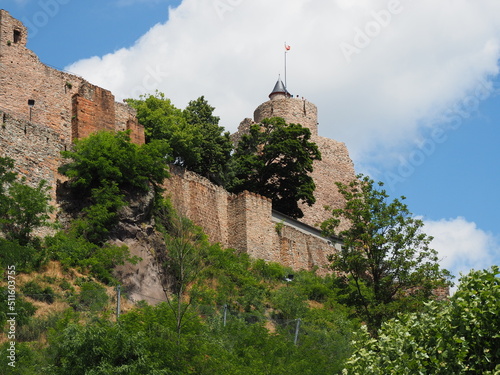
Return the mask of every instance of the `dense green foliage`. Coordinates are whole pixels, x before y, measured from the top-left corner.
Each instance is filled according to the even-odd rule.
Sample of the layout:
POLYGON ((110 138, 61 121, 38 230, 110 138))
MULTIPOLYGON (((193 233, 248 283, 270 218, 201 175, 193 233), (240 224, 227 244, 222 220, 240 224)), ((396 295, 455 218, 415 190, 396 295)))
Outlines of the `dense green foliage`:
MULTIPOLYGON (((28 294, 42 298, 53 296, 56 302, 66 302, 72 307, 70 311, 45 318, 28 318, 23 329, 19 331, 17 370, 27 373, 38 364, 39 374, 109 374, 132 373, 199 374, 280 374, 284 373, 317 374, 337 374, 341 372, 345 359, 352 354, 350 342, 359 324, 347 318, 348 311, 337 303, 332 277, 322 278, 309 271, 296 272, 294 282, 286 283, 283 277, 292 271, 278 264, 249 259, 248 255, 210 245, 204 249, 201 268, 197 268, 196 276, 183 293, 183 307, 189 303, 189 308, 185 310, 182 323, 182 335, 178 334, 178 320, 174 292, 171 303, 162 303, 154 307, 141 303, 131 310, 123 312, 118 323, 109 317, 109 298, 102 286, 86 278, 69 282, 45 277, 23 285, 22 290, 28 294), (46 345, 38 344, 41 336, 48 337, 46 345), (313 296, 316 302, 313 308, 309 302, 313 296)), ((180 284, 172 284, 174 291, 180 284)), ((169 235, 175 237, 171 228, 169 235)), ((181 233, 181 240, 187 237, 181 233)))
POLYGON ((76 140, 73 150, 61 152, 63 157, 72 160, 60 168, 61 173, 70 178, 72 188, 88 197, 92 195, 93 189, 101 189, 111 184, 116 185, 120 190, 129 189, 137 189, 144 192, 149 190, 150 184, 161 185, 163 181, 168 175, 166 171, 166 164, 163 157, 168 151, 167 145, 160 142, 140 146, 132 143, 128 132, 122 132, 114 133, 102 131, 92 134, 87 138, 76 140))
POLYGON ((125 194, 136 193, 146 193, 152 186, 158 191, 164 179, 168 177, 167 166, 164 156, 167 152, 168 146, 163 142, 155 142, 145 145, 139 146, 131 142, 128 132, 119 132, 115 134, 107 132, 98 132, 85 139, 77 140, 73 150, 62 152, 63 157, 72 160, 60 168, 61 173, 70 178, 70 185, 73 195, 78 197, 79 202, 83 201, 84 205, 78 220, 73 223, 73 229, 77 236, 82 236, 86 239, 96 244, 102 244, 107 240, 110 231, 117 222, 119 209, 126 205, 125 194))
POLYGON ((364 333, 356 342, 356 352, 350 359, 345 374, 409 374, 423 373, 428 374, 500 374, 500 269, 495 266, 491 270, 473 271, 461 279, 458 290, 448 302, 431 302, 426 305, 425 311, 401 316, 384 324, 376 341, 364 333))
POLYGON ((34 230, 40 227, 47 226, 50 212, 53 208, 49 205, 50 197, 48 193, 49 189, 46 185, 46 181, 42 180, 35 188, 26 185, 24 179, 18 181, 17 174, 13 172, 14 164, 13 160, 8 158, 0 158, 0 232, 3 233, 6 239, 14 244, 16 243, 25 247, 33 243, 32 235, 34 230))
POLYGON ((137 109, 137 115, 139 122, 145 126, 145 130, 147 142, 151 142, 155 140, 163 140, 170 146, 169 161, 209 178, 219 184, 223 179, 232 148, 228 132, 224 132, 223 128, 219 126, 219 117, 213 115, 214 107, 210 106, 203 96, 189 103, 185 110, 177 109, 164 94, 158 92, 154 95, 143 96, 138 100, 128 99, 127 103, 137 109))
POLYGON ((408 312, 418 308, 433 296, 433 291, 440 287, 446 287, 449 272, 440 268, 438 263, 437 252, 428 246, 432 238, 421 231, 424 222, 412 216, 406 205, 397 199, 389 203, 387 193, 383 190, 378 190, 374 185, 374 181, 366 177, 360 176, 348 185, 337 183, 338 189, 345 199, 346 207, 332 210, 332 217, 321 225, 325 235, 342 237, 343 243, 342 250, 331 256, 331 268, 346 276, 339 278, 339 285, 345 293, 345 302, 357 308, 357 313, 368 325, 370 331, 374 335, 384 321, 395 316, 397 313, 408 312), (348 223, 347 229, 341 229, 341 219, 348 223))
POLYGON ((52 236, 45 237, 45 247, 52 260, 60 261, 64 269, 75 268, 82 272, 88 272, 101 281, 108 284, 114 283, 116 281, 112 273, 114 268, 127 262, 135 264, 139 258, 130 256, 130 252, 126 246, 119 246, 108 244, 98 245, 88 240, 83 236, 75 235, 75 233, 70 231, 69 233, 62 231, 52 236))
POLYGON ((233 155, 232 166, 235 179, 229 186, 230 190, 237 193, 246 190, 254 192, 269 198, 273 201, 273 208, 294 218, 299 218, 304 215, 298 205, 299 200, 311 206, 315 201, 314 195, 315 183, 309 174, 313 169, 313 161, 321 159, 321 154, 315 143, 310 141, 311 134, 309 129, 303 127, 299 124, 286 124, 282 118, 264 119, 261 124, 251 126, 249 134, 243 135, 233 155))

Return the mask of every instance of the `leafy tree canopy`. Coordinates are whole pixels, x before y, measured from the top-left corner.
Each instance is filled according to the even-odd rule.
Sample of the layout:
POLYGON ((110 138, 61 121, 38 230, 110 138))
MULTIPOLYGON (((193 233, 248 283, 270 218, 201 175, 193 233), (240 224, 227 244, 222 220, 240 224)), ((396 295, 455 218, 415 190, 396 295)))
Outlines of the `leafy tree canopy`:
POLYGON ((72 160, 60 168, 60 172, 69 177, 72 190, 77 193, 87 204, 82 210, 82 217, 73 223, 73 227, 79 235, 96 244, 101 244, 106 241, 109 231, 117 222, 118 210, 125 205, 125 192, 147 192, 152 184, 159 191, 164 178, 168 177, 167 164, 164 156, 168 151, 168 146, 163 141, 157 141, 140 146, 131 142, 128 132, 111 133, 102 131, 94 134, 85 139, 77 140, 73 150, 62 152, 63 157, 72 160))
POLYGON ((448 302, 429 302, 423 312, 403 315, 383 325, 378 339, 372 339, 366 334, 355 341, 355 353, 349 360, 344 374, 393 374, 408 375, 417 373, 434 374, 500 374, 500 302, 500 269, 495 265, 490 270, 474 271, 461 278, 458 290, 448 302))
POLYGON ((50 201, 49 188, 44 180, 40 181, 36 187, 30 187, 25 183, 25 179, 17 180, 17 174, 13 172, 14 164, 13 160, 9 158, 0 158, 0 230, 5 236, 7 240, 17 242, 23 246, 28 245, 32 240, 33 231, 37 228, 49 225, 49 215, 53 208, 49 204, 50 201))
POLYGON ((313 169, 313 160, 321 160, 321 154, 316 144, 310 141, 311 134, 309 129, 303 127, 299 124, 286 124, 284 119, 277 117, 263 120, 261 124, 251 126, 249 133, 243 136, 238 144, 233 159, 233 166, 235 178, 229 188, 236 193, 247 190, 257 193, 272 199, 274 209, 295 218, 303 217, 303 213, 298 204, 299 200, 311 205, 316 201, 313 193, 315 189, 314 181, 309 174, 313 169))
POLYGON ((432 238, 422 232, 423 222, 412 216, 406 205, 397 199, 391 202, 387 201, 389 197, 385 191, 377 189, 373 180, 365 176, 359 175, 357 180, 352 181, 348 186, 337 182, 338 189, 346 201, 345 207, 332 210, 332 217, 324 222, 321 226, 326 236, 340 236, 343 241, 342 250, 330 256, 331 268, 343 275, 339 280, 344 291, 347 303, 357 307, 357 312, 367 323, 370 331, 374 334, 384 321, 394 316, 398 312, 410 311, 422 306, 422 302, 430 299, 437 288, 447 287, 450 273, 440 268, 438 262, 437 252, 429 247, 432 238), (348 229, 340 229, 341 219, 347 220, 348 229))
POLYGON ((155 95, 143 96, 138 100, 128 98, 127 103, 137 109, 137 115, 139 122, 145 126, 146 138, 148 142, 155 140, 164 140, 170 145, 172 161, 177 164, 206 177, 217 183, 221 183, 232 149, 232 145, 229 138, 229 133, 219 126, 219 117, 213 115, 214 107, 210 106, 203 96, 189 103, 184 111, 176 108, 164 94, 157 91, 155 95))
POLYGON ((164 155, 168 152, 168 148, 164 143, 160 142, 140 146, 132 143, 128 132, 122 132, 114 133, 103 131, 91 135, 87 138, 76 140, 73 151, 62 151, 62 157, 72 160, 60 168, 60 172, 70 178, 72 187, 89 195, 93 189, 112 184, 116 184, 121 189, 134 188, 144 191, 148 191, 150 182, 156 186, 161 185, 163 181, 168 176, 164 155))

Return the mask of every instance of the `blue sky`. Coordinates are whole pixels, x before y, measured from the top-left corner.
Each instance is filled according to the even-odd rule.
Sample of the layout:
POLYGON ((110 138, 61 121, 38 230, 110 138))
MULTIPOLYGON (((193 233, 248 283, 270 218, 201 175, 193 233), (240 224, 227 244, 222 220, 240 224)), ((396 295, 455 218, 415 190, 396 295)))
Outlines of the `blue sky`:
POLYGON ((305 0, 185 0, 181 1, 155 0, 0 0, 0 6, 30 27, 29 46, 45 63, 77 73, 92 82, 113 91, 118 100, 160 89, 181 109, 191 100, 203 95, 216 107, 222 125, 232 131, 264 101, 283 69, 284 41, 292 47, 288 55, 288 87, 291 92, 307 98, 319 107, 320 134, 346 143, 357 170, 385 182, 388 192, 395 197, 405 195, 411 212, 424 218, 427 233, 435 236, 434 246, 443 258, 443 264, 457 275, 460 271, 500 264, 500 200, 498 193, 500 182, 500 86, 499 69, 500 47, 500 5, 498 1, 432 0, 340 0, 325 2, 305 0))

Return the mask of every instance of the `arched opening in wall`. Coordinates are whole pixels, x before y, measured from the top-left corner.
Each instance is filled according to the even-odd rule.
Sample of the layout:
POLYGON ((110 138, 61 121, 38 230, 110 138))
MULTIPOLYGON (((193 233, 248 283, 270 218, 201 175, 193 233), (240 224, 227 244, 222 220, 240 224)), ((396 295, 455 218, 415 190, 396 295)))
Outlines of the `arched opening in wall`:
POLYGON ((22 36, 21 31, 17 29, 14 29, 13 34, 13 40, 15 44, 21 42, 22 36))

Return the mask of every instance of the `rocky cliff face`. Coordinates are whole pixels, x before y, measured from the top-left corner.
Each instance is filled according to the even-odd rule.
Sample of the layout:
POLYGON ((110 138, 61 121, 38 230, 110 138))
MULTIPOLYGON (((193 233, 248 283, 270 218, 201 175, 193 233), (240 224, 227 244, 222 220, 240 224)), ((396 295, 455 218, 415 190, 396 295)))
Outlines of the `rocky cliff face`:
POLYGON ((119 222, 111 236, 110 244, 119 246, 124 245, 128 247, 131 255, 142 258, 136 265, 128 263, 115 269, 115 275, 122 284, 122 289, 129 299, 133 301, 144 300, 152 305, 166 300, 163 288, 167 285, 165 276, 161 271, 162 254, 166 254, 166 248, 162 234, 155 230, 155 225, 152 214, 155 198, 152 188, 147 194, 128 196, 129 205, 121 209, 119 215, 119 222))

